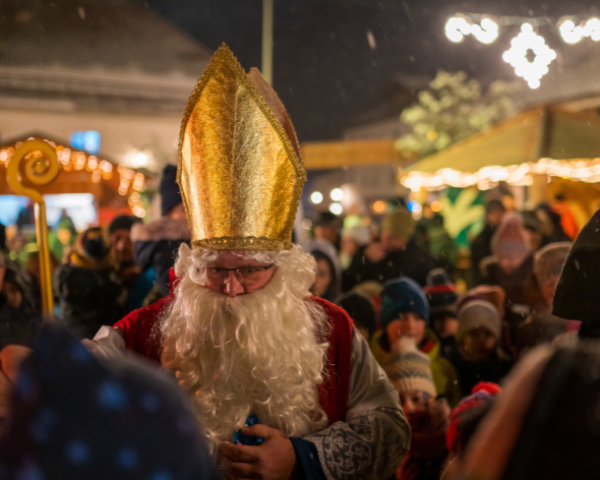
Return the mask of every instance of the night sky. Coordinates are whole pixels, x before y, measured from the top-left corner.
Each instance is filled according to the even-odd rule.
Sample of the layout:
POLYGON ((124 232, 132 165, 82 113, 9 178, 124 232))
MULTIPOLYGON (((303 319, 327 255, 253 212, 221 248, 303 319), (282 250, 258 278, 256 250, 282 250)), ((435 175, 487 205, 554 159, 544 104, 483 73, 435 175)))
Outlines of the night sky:
MULTIPOLYGON (((484 83, 498 79, 514 80, 513 68, 500 59, 519 27, 503 27, 499 38, 492 46, 483 45, 469 37, 461 44, 451 44, 444 35, 444 25, 448 16, 458 12, 469 12, 503 15, 549 17, 553 24, 563 15, 600 15, 600 3, 589 0, 551 0, 544 2, 537 0, 483 0, 459 2, 431 0, 275 0, 274 56, 274 86, 291 114, 301 141, 331 140, 341 138, 345 129, 393 117, 414 99, 414 93, 432 79, 438 69, 453 71, 464 70, 484 83), (369 45, 368 31, 377 43, 374 49, 369 45)), ((252 66, 260 67, 261 53, 262 0, 146 0, 145 4, 212 49, 224 42, 228 44, 246 69, 252 66)), ((567 48, 558 35, 557 29, 544 27, 539 29, 549 45, 560 52, 567 48)))

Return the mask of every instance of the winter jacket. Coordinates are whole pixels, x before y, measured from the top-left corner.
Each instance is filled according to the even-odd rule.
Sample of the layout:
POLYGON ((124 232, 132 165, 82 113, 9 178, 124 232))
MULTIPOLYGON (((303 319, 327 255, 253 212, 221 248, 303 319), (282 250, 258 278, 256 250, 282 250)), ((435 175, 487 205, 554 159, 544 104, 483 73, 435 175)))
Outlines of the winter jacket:
POLYGON ((120 298, 123 292, 122 286, 118 283, 112 270, 104 269, 88 269, 71 265, 62 265, 57 273, 57 284, 61 316, 74 333, 83 338, 92 338, 103 325, 112 325, 122 317, 124 300, 120 298))
POLYGON ((487 223, 484 228, 473 241, 471 245, 471 267, 473 274, 475 284, 478 285, 483 281, 480 271, 480 264, 483 259, 492 255, 491 246, 491 241, 496 229, 487 223))
MULTIPOLYGON (((441 344, 436 334, 432 330, 427 329, 419 348, 424 353, 430 358, 430 366, 434 382, 438 395, 445 395, 451 407, 456 406, 462 397, 461 396, 458 384, 458 376, 453 366, 447 359, 442 356, 441 348, 441 344)), ((390 346, 387 337, 382 330, 375 333, 370 345, 373 354, 380 365, 384 366, 390 356, 390 346)))
POLYGON ((155 283, 162 297, 169 294, 169 269, 173 267, 179 247, 183 242, 190 244, 190 233, 187 222, 182 220, 172 219, 166 217, 148 224, 135 224, 131 231, 131 238, 134 245, 134 254, 136 263, 144 272, 153 267, 155 274, 155 283))
POLYGON ((463 397, 471 395, 473 388, 480 382, 486 382, 499 383, 508 373, 512 367, 512 362, 495 352, 493 354, 491 358, 484 362, 471 362, 464 359, 456 349, 449 359, 458 375, 460 390, 463 397))
POLYGON ((422 286, 426 285, 426 279, 429 272, 436 267, 436 263, 432 257, 417 245, 417 241, 413 238, 408 243, 405 248, 388 253, 384 259, 376 263, 371 262, 364 253, 364 248, 360 249, 354 257, 349 267, 344 273, 343 287, 344 291, 348 291, 356 285, 365 281, 372 280, 382 283, 386 281, 404 276, 411 278, 422 286))
POLYGON ((31 339, 33 332, 35 321, 22 309, 18 309, 8 304, 6 296, 0 292, 0 350, 9 345, 31 346, 31 339))

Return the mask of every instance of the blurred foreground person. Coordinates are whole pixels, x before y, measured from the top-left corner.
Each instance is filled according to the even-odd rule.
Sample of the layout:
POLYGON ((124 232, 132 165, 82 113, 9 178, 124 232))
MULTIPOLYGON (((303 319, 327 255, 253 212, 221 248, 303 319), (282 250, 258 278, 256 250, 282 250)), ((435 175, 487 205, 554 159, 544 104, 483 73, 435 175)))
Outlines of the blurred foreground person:
POLYGON ((339 306, 345 310, 353 321, 355 328, 360 332, 367 342, 370 342, 376 330, 376 313, 372 301, 366 296, 360 293, 355 293, 351 292, 339 301, 339 306))
POLYGON ((68 478, 115 480, 121 479, 178 480, 217 479, 208 449, 189 405, 172 379, 148 363, 133 356, 99 362, 64 329, 47 322, 42 328, 32 355, 24 361, 16 378, 11 378, 16 384, 0 439, 0 477, 6 480, 60 480, 68 478))
POLYGON ((256 69, 246 74, 227 46, 220 47, 192 95, 182 123, 179 156, 179 182, 192 236, 191 247, 181 244, 168 297, 150 306, 133 312, 111 328, 103 329, 89 345, 99 355, 113 356, 130 349, 167 367, 193 399, 196 415, 229 478, 254 478, 289 479, 294 473, 303 478, 390 478, 409 446, 409 428, 392 385, 371 354, 367 344, 343 310, 325 300, 311 296, 309 290, 315 280, 316 261, 298 245, 291 244, 292 228, 305 178, 294 128, 278 97, 256 69))
POLYGON ((342 221, 338 216, 328 212, 321 212, 314 223, 314 229, 315 239, 318 241, 325 241, 330 243, 335 247, 336 251, 340 251, 340 231, 342 227, 342 221))
POLYGON ((582 342, 577 346, 555 350, 548 346, 539 347, 521 361, 507 380, 503 394, 498 399, 488 417, 484 420, 470 443, 461 472, 448 478, 476 480, 538 480, 590 479, 597 478, 600 471, 600 419, 598 412, 600 405, 600 346, 596 341, 582 342))
POLYGON ((355 257, 363 252, 365 247, 371 242, 369 226, 364 225, 356 225, 350 228, 344 228, 342 232, 341 243, 340 261, 342 269, 345 269, 349 268, 355 257))
POLYGON ((363 257, 352 263, 345 273, 345 288, 351 288, 358 284, 368 280, 374 280, 381 283, 401 277, 409 277, 423 287, 426 283, 427 274, 436 266, 434 259, 418 245, 414 236, 416 225, 411 213, 405 207, 400 207, 385 216, 382 223, 381 232, 381 241, 369 245, 364 251, 363 257))
POLYGON ((92 338, 101 326, 114 324, 122 315, 122 288, 115 276, 113 260, 110 254, 110 247, 100 227, 92 227, 82 232, 78 237, 74 250, 69 257, 69 263, 61 266, 57 272, 57 285, 61 316, 74 333, 83 338, 92 338))
POLYGON ((134 245, 135 263, 142 269, 142 275, 148 275, 149 269, 154 271, 158 299, 164 297, 169 293, 169 271, 174 265, 179 246, 183 243, 189 244, 190 238, 190 233, 179 187, 176 182, 177 167, 173 165, 167 165, 163 171, 160 186, 162 219, 147 224, 137 223, 131 227, 131 240, 134 245))
POLYGON ((446 437, 450 410, 445 399, 436 400, 437 394, 430 368, 430 360, 426 355, 418 351, 412 338, 406 337, 401 340, 398 350, 388 359, 384 369, 399 395, 401 400, 402 406, 411 428, 411 445, 408 453, 401 465, 396 472, 396 479, 401 480, 438 480, 447 455, 446 444, 446 437))
POLYGON ((441 345, 441 352, 443 356, 447 358, 454 350, 456 345, 456 341, 455 337, 458 326, 456 307, 458 296, 456 292, 456 287, 452 282, 444 269, 439 268, 431 271, 427 278, 427 284, 424 289, 424 292, 427 297, 430 308, 430 323, 433 330, 439 338, 441 345))

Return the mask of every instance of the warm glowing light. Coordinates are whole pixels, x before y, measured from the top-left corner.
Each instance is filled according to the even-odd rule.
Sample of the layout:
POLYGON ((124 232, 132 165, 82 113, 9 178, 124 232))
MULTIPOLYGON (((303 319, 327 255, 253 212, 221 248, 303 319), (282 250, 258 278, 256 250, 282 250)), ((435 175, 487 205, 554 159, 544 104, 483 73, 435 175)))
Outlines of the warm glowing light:
POLYGON ((442 209, 442 204, 440 201, 436 200, 431 203, 430 207, 433 212, 440 212, 442 209))
POLYGON ((533 184, 533 175, 545 175, 589 183, 600 183, 600 158, 591 160, 556 160, 545 158, 533 163, 527 163, 505 167, 495 166, 487 166, 474 173, 461 172, 447 168, 432 174, 420 172, 410 172, 401 179, 401 184, 415 193, 424 188, 430 191, 439 191, 449 186, 463 188, 477 185, 480 190, 487 190, 495 187, 501 180, 509 184, 520 186, 529 186, 533 184))
POLYGON ((322 203, 323 199, 323 195, 321 192, 317 191, 316 191, 311 194, 310 199, 313 204, 318 204, 322 203))
POLYGON ((341 204, 339 203, 332 203, 329 207, 329 211, 334 214, 337 215, 339 215, 343 213, 343 208, 341 204))
POLYGON ((312 227, 312 222, 310 219, 306 219, 306 218, 301 221, 301 225, 303 229, 310 230, 312 227))
POLYGON ((335 201, 340 201, 342 200, 344 196, 344 192, 339 188, 334 188, 330 193, 330 198, 335 201))
POLYGON ((576 44, 584 37, 588 37, 595 41, 600 41, 600 19, 596 18, 591 18, 584 24, 582 23, 576 26, 574 22, 570 19, 563 21, 559 26, 559 31, 564 41, 570 44, 576 44))
POLYGON ((499 32, 499 27, 496 22, 489 18, 482 18, 480 25, 472 23, 469 19, 462 17, 450 17, 447 21, 445 27, 445 33, 448 39, 456 44, 463 41, 465 36, 470 35, 474 36, 479 42, 486 44, 491 44, 498 38, 499 32))
POLYGON ((133 156, 133 165, 136 167, 141 167, 146 165, 148 161, 148 157, 145 153, 141 152, 139 152, 133 156))
POLYGON ((132 210, 133 214, 138 217, 141 218, 142 218, 145 216, 146 212, 144 208, 138 205, 137 205, 132 208, 132 210))
POLYGON ((548 66, 556 57, 556 52, 546 45, 544 38, 535 33, 531 24, 525 23, 521 26, 521 32, 511 42, 511 48, 502 54, 504 61, 511 64, 515 69, 515 74, 523 78, 527 81, 530 88, 535 89, 539 87, 541 78, 548 73, 548 66), (528 50, 532 50, 535 56, 532 62, 528 61, 527 56, 528 50))
POLYGON ((375 201, 372 205, 372 208, 375 213, 380 214, 386 211, 386 204, 384 201, 378 200, 379 201, 375 201))

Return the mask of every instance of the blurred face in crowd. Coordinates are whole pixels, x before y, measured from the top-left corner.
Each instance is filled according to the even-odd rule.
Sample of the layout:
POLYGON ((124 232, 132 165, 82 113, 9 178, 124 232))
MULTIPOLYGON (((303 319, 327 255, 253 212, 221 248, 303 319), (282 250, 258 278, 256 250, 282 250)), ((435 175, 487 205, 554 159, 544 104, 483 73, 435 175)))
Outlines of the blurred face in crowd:
POLYGON ((346 234, 341 237, 341 251, 346 254, 352 256, 357 252, 360 246, 350 235, 346 234))
POLYGON ((458 319, 452 316, 448 316, 446 317, 440 318, 433 321, 434 329, 440 338, 446 338, 455 335, 458 327, 458 319))
POLYGON ((549 278, 546 281, 542 286, 542 295, 546 304, 551 307, 557 285, 559 280, 559 276, 554 275, 549 278))
POLYGON ((420 390, 413 390, 409 391, 403 391, 399 393, 403 411, 407 415, 426 412, 428 405, 435 399, 426 393, 420 390))
POLYGON ((314 230, 315 234, 315 238, 318 240, 323 240, 328 241, 335 245, 338 240, 338 230, 336 227, 328 226, 316 226, 314 230))
POLYGON ((317 264, 315 281, 311 289, 314 295, 318 297, 323 297, 327 291, 332 280, 332 275, 331 268, 328 261, 324 259, 320 259, 316 261, 316 265, 317 264))
POLYGON ((218 259, 208 264, 205 287, 215 292, 224 294, 230 297, 247 294, 264 288, 271 280, 277 268, 270 264, 263 263, 253 259, 246 259, 240 256, 241 251, 225 251, 220 254, 218 259))
POLYGON ((536 252, 537 251, 542 247, 543 238, 541 233, 536 230, 532 228, 526 228, 526 231, 528 235, 529 241, 530 246, 531 244, 532 251, 536 252))
POLYGON ((500 209, 496 209, 490 212, 489 211, 487 218, 488 224, 494 227, 498 226, 500 223, 505 213, 505 211, 500 209))
POLYGON ((500 268, 506 275, 510 275, 514 273, 524 262, 528 255, 527 253, 510 251, 498 253, 498 263, 500 268))
POLYGON ((473 362, 481 362, 485 361, 491 356, 495 349, 497 344, 497 338, 486 328, 482 327, 478 327, 467 332, 462 338, 460 342, 460 347, 461 355, 467 360, 473 362))
POLYGON ((187 218, 183 204, 180 204, 175 207, 166 215, 168 218, 187 221, 187 218))
POLYGON ((110 236, 111 248, 113 257, 122 265, 125 265, 134 263, 133 248, 133 244, 131 240, 130 230, 126 229, 118 229, 111 233, 110 236))
POLYGON ((423 339, 425 331, 425 320, 417 313, 411 312, 400 315, 400 318, 393 320, 386 329, 390 343, 392 346, 396 344, 401 337, 410 337, 414 339, 416 345, 419 345, 423 339))
POLYGON ((3 285, 2 290, 5 295, 7 299, 8 304, 15 308, 20 308, 23 300, 22 293, 18 286, 10 282, 4 282, 3 285))
POLYGON ((408 241, 407 239, 402 239, 392 236, 390 232, 386 230, 383 230, 381 236, 381 243, 383 247, 386 252, 391 252, 405 248, 408 241))

